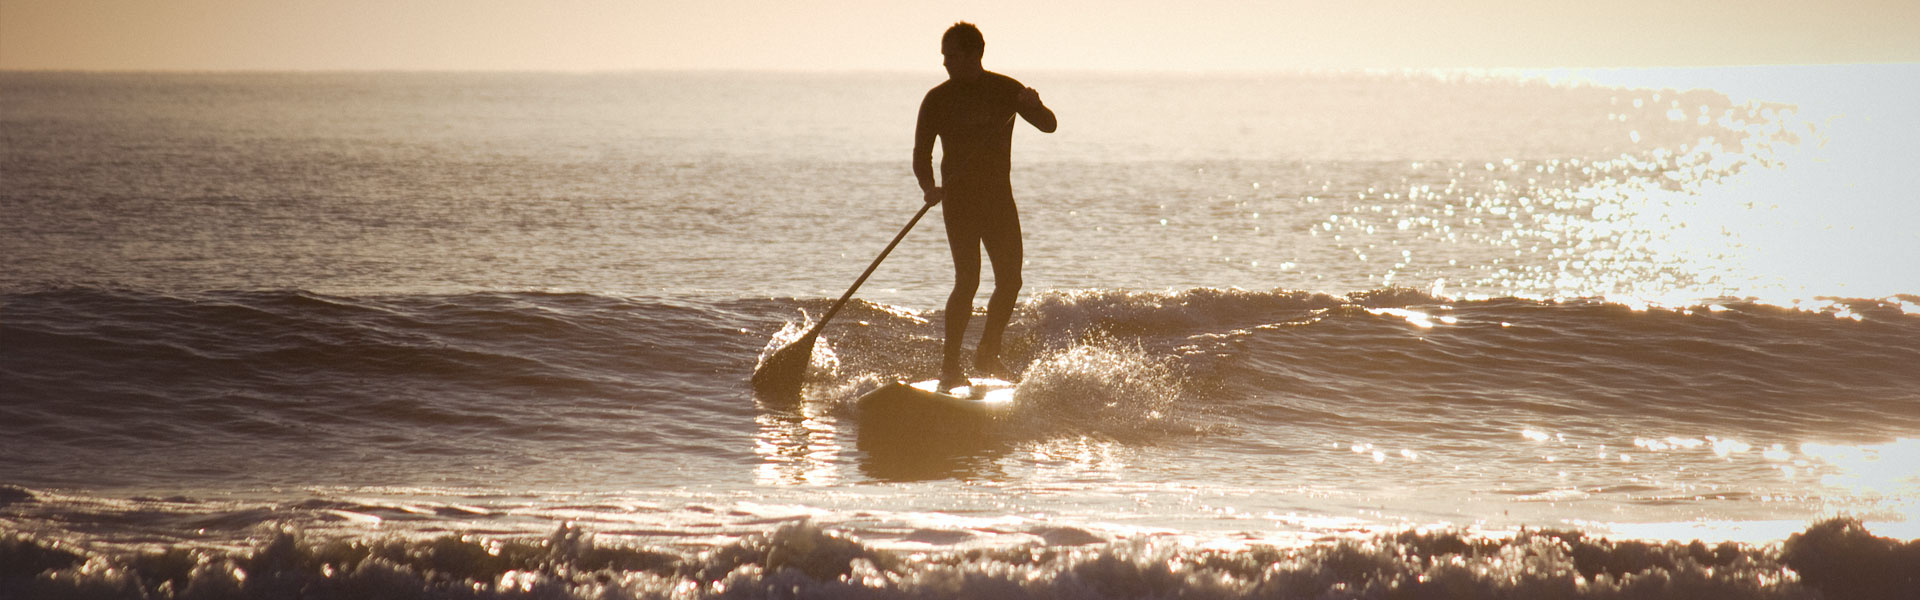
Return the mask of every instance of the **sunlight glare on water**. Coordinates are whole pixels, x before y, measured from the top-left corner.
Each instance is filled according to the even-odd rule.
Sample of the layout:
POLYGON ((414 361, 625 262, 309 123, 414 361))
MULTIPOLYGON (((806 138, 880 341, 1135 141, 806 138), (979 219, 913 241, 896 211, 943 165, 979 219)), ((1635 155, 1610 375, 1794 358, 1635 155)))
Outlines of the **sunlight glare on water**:
POLYGON ((1448 280, 1467 298, 1510 296, 1538 298, 1603 298, 1631 305, 1685 305, 1709 298, 1746 298, 1781 305, 1817 296, 1888 297, 1920 287, 1920 271, 1899 266, 1920 263, 1920 235, 1907 225, 1920 220, 1920 202, 1900 203, 1887 219, 1862 219, 1859 215, 1885 210, 1887 199, 1920 194, 1920 173, 1903 162, 1920 151, 1920 77, 1880 82, 1881 94, 1827 93, 1816 76, 1767 81, 1738 68, 1615 72, 1516 72, 1509 75, 1565 86, 1604 86, 1613 94, 1610 121, 1632 128, 1622 143, 1633 151, 1610 157, 1516 157, 1484 161, 1414 161, 1400 186, 1371 186, 1345 194, 1307 195, 1302 208, 1333 204, 1306 232, 1358 262, 1376 285, 1435 287, 1448 280), (1726 84, 1702 89, 1700 81, 1726 84))
MULTIPOLYGON (((1730 104, 1689 106, 1674 98, 1668 118, 1712 123, 1743 139, 1744 146, 1725 146, 1729 140, 1705 140, 1670 161, 1685 168, 1672 184, 1652 189, 1587 188, 1579 194, 1607 199, 1614 209, 1596 207, 1590 218, 1573 223, 1589 232, 1588 238, 1629 240, 1648 257, 1668 257, 1674 264, 1644 272, 1667 284, 1674 276, 1699 278, 1665 290, 1665 304, 1703 297, 1739 296, 1782 305, 1814 295, 1842 293, 1850 297, 1886 297, 1920 287, 1920 270, 1899 266, 1920 264, 1920 235, 1910 225, 1920 220, 1920 201, 1893 207, 1906 213, 1878 219, 1859 219, 1860 213, 1885 211, 1885 198, 1920 198, 1920 172, 1903 163, 1920 152, 1920 77, 1886 77, 1839 67, 1779 77, 1779 71, 1752 68, 1528 71, 1520 75, 1568 85, 1603 85, 1666 90, 1710 88, 1730 100, 1730 104)), ((1618 292, 1662 294, 1663 290, 1627 288, 1618 292)), ((1916 75, 1920 67, 1908 66, 1903 71, 1916 75)))
POLYGON ((1920 439, 1903 438, 1886 443, 1859 445, 1804 443, 1799 446, 1801 454, 1818 464, 1808 466, 1818 474, 1819 484, 1842 492, 1844 501, 1858 504, 1875 518, 1920 524, 1920 489, 1920 439))
MULTIPOLYGON (((1781 481, 1809 481, 1831 492, 1822 497, 1819 512, 1827 515, 1852 517, 1874 521, 1877 533, 1898 539, 1920 537, 1920 503, 1913 499, 1920 495, 1920 440, 1905 437, 1882 444, 1853 444, 1799 443, 1797 455, 1778 443, 1758 453, 1777 470, 1781 481)), ((1591 523, 1629 538, 1656 539, 1720 539, 1756 543, 1783 539, 1805 527, 1803 520, 1762 518, 1746 520, 1703 519, 1679 522, 1629 522, 1591 523)), ((1660 451, 1674 449, 1674 443, 1699 440, 1635 440, 1660 451)), ((1721 455, 1723 459, 1735 459, 1747 449, 1738 448, 1721 455)), ((1717 454, 1728 440, 1710 439, 1717 454)), ((1792 502, 1791 498, 1770 499, 1762 496, 1761 501, 1792 502)))

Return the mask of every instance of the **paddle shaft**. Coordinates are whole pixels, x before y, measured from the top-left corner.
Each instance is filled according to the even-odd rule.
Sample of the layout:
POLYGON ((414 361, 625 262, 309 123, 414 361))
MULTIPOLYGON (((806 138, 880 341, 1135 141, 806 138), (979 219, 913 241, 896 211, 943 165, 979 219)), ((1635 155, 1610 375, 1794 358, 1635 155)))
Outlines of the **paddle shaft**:
POLYGON ((898 245, 917 223, 936 203, 926 203, 879 254, 845 293, 822 317, 803 338, 810 339, 815 338, 831 318, 836 315, 851 298, 859 287, 865 282, 894 248, 898 245))

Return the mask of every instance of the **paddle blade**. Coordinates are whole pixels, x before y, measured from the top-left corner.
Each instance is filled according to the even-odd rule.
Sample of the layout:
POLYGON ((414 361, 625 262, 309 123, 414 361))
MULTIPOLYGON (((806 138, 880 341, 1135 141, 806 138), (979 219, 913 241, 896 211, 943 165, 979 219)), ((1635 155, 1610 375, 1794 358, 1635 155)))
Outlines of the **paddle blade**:
POLYGON ((751 378, 755 394, 763 399, 789 401, 798 399, 810 365, 816 336, 808 335, 776 350, 758 365, 751 378))

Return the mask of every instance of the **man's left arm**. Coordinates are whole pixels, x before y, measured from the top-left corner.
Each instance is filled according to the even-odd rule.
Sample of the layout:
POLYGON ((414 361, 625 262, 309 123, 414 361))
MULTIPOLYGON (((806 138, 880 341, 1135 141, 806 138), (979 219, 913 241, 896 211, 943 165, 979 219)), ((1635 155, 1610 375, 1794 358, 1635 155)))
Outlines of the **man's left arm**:
POLYGON ((1057 120, 1055 115, 1049 108, 1044 105, 1035 89, 1030 87, 1025 87, 1018 94, 1016 98, 1016 109, 1018 114, 1029 123, 1044 133, 1053 133, 1057 128, 1057 120))

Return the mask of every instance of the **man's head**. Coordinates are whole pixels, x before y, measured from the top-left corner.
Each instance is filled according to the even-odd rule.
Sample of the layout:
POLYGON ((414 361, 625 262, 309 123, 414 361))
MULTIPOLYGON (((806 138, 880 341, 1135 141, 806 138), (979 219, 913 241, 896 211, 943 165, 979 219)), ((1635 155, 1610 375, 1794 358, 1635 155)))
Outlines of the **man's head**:
POLYGON ((982 73, 981 60, 984 50, 984 39, 977 26, 966 22, 957 22, 946 31, 942 39, 942 53, 944 57, 944 65, 951 79, 965 79, 982 73))

